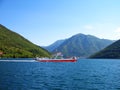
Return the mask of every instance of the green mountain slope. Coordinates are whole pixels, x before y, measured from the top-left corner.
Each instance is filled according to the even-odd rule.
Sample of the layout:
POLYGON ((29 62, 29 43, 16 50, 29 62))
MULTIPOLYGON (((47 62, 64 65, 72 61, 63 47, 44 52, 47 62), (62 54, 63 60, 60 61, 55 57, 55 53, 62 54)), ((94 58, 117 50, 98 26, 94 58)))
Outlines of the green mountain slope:
POLYGON ((40 47, 35 45, 20 35, 8 29, 2 25, 0 25, 0 52, 4 53, 1 55, 0 56, 0 57, 13 58, 22 58, 26 57, 25 58, 38 56, 43 57, 49 57, 50 55, 51 54, 44 49, 40 47))
POLYGON ((89 57, 92 58, 109 58, 113 59, 111 58, 118 59, 119 58, 120 60, 120 40, 119 40, 115 42, 104 49, 97 53, 89 57))
POLYGON ((112 43, 114 41, 104 39, 100 39, 96 37, 90 35, 78 34, 76 35, 75 35, 68 39, 63 42, 59 47, 54 50, 54 52, 62 52, 65 57, 74 56, 83 57, 87 57, 92 54, 104 48, 112 43))

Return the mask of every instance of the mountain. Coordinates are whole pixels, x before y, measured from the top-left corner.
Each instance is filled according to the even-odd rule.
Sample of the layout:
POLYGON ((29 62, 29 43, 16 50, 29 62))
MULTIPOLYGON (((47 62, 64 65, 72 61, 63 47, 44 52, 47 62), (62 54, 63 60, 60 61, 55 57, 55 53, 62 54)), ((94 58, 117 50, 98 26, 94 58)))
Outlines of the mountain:
POLYGON ((112 60, 112 58, 116 59, 120 59, 120 40, 119 40, 115 42, 104 49, 99 52, 98 52, 95 54, 89 57, 92 58, 111 58, 112 60))
POLYGON ((38 56, 43 57, 49 57, 50 55, 50 53, 44 49, 32 43, 20 35, 8 29, 2 25, 0 23, 0 57, 11 58, 23 58, 34 57, 38 56))
POLYGON ((68 39, 63 42, 60 46, 53 50, 53 52, 62 52, 65 57, 73 56, 84 57, 89 57, 87 56, 91 55, 96 52, 104 48, 112 43, 113 43, 113 41, 105 39, 100 39, 96 37, 91 35, 78 34, 76 35, 75 35, 68 39))
POLYGON ((51 52, 62 44, 65 40, 57 40, 57 41, 50 45, 45 47, 44 45, 43 48, 44 48, 50 52, 51 52))

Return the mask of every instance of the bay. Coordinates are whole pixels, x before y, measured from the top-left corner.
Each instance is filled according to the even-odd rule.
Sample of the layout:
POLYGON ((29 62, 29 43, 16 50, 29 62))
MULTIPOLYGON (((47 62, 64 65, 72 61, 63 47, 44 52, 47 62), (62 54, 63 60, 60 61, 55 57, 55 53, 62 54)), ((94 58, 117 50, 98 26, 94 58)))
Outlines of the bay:
POLYGON ((16 60, 10 61, 9 60, 7 61, 1 60, 0 63, 0 90, 120 90, 120 60, 118 59, 80 59, 76 62, 57 62, 59 63, 51 62, 46 62, 48 63, 42 62, 37 62, 33 60, 29 60, 26 59, 15 62, 17 61, 16 60))

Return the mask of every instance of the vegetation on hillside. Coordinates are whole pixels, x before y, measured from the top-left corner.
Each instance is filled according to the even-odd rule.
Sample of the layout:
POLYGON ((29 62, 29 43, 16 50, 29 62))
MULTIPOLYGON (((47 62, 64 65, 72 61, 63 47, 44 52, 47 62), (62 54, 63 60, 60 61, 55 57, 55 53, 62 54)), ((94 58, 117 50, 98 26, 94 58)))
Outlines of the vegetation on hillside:
POLYGON ((2 25, 0 25, 0 54, 1 52, 0 57, 9 58, 30 58, 38 56, 41 57, 50 57, 50 53, 44 49, 32 43, 20 35, 8 29, 2 25))
POLYGON ((104 49, 99 52, 98 52, 88 58, 111 58, 112 60, 112 58, 116 59, 120 58, 120 40, 119 40, 115 42, 104 49))

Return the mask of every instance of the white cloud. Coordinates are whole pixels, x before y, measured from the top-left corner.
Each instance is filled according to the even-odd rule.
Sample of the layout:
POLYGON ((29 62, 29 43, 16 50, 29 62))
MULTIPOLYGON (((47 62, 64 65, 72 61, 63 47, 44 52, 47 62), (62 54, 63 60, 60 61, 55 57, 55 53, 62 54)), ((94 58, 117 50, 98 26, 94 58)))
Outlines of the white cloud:
POLYGON ((95 28, 91 25, 85 25, 84 28, 88 30, 91 30, 95 28))
POLYGON ((120 27, 118 27, 115 31, 115 32, 120 33, 120 27))

